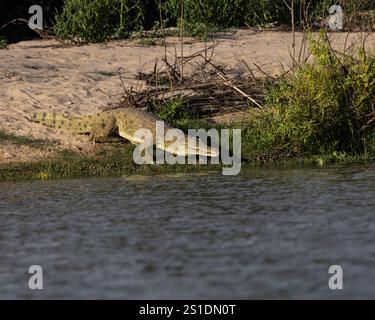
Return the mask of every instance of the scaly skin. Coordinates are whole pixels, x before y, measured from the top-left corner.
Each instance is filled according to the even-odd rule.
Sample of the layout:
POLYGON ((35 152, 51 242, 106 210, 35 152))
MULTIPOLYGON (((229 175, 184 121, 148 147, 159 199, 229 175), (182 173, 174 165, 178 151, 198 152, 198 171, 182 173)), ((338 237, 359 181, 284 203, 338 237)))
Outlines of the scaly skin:
MULTIPOLYGON (((78 134, 89 134, 92 142, 102 142, 116 134, 124 138, 134 144, 138 144, 143 142, 143 140, 138 140, 134 138, 135 132, 140 129, 145 129, 150 130, 154 138, 154 145, 156 145, 156 124, 157 118, 133 108, 122 108, 111 111, 107 111, 99 114, 79 117, 67 117, 61 114, 41 112, 32 115, 29 121, 39 123, 50 128, 62 130, 78 134)), ((189 143, 188 138, 185 143, 184 151, 170 151, 169 147, 174 141, 165 143, 164 145, 157 145, 157 147, 166 151, 179 155, 187 156, 191 154, 201 155, 211 157, 217 157, 219 154, 218 150, 207 146, 201 142, 198 145, 189 143)), ((164 124, 164 133, 173 128, 164 124)))

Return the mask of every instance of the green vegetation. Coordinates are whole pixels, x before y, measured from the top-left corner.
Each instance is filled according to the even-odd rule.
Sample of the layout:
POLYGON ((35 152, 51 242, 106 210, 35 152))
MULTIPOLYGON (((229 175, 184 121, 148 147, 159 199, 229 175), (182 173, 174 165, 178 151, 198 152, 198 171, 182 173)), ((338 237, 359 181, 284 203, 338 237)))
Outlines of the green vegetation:
POLYGON ((37 179, 64 179, 68 178, 99 177, 119 176, 139 174, 146 175, 166 173, 171 173, 194 172, 219 170, 221 166, 208 165, 204 166, 196 165, 167 165, 149 166, 151 165, 140 166, 136 165, 133 160, 133 147, 129 144, 114 144, 110 145, 101 145, 95 153, 91 155, 84 155, 69 151, 60 152, 55 158, 38 162, 22 163, 18 163, 5 166, 0 166, 0 181, 11 181, 37 179))
MULTIPOLYGON (((134 0, 67 0, 61 13, 56 16, 55 33, 61 37, 90 42, 100 42, 114 37, 119 38, 126 37, 137 31, 150 28, 161 27, 160 22, 159 4, 162 3, 161 12, 164 26, 180 26, 181 20, 181 0, 146 1, 134 0)), ((184 0, 184 24, 185 30, 189 35, 198 36, 204 35, 209 31, 222 30, 226 28, 265 24, 276 20, 283 23, 289 21, 290 13, 282 0, 184 0)))
POLYGON ((142 26, 143 20, 143 12, 142 1, 138 0, 67 0, 64 5, 63 12, 56 17, 55 31, 57 35, 65 38, 69 38, 80 41, 93 42, 99 42, 104 41, 112 37, 126 37, 133 31, 138 29, 142 26))
MULTIPOLYGON (((95 153, 91 155, 85 155, 66 150, 58 153, 55 158, 37 162, 21 163, 16 163, 4 166, 0 166, 0 181, 48 180, 54 179, 86 178, 91 177, 112 177, 136 175, 148 175, 178 173, 209 172, 216 171, 221 173, 221 166, 217 165, 164 165, 152 166, 148 165, 142 166, 135 165, 133 161, 133 147, 129 144, 112 144, 110 145, 101 145, 95 153)), ((372 159, 361 156, 351 156, 340 154, 314 156, 307 158, 301 158, 274 160, 267 160, 261 161, 255 160, 244 162, 242 165, 244 169, 248 168, 267 167, 290 168, 312 166, 313 167, 332 164, 338 164, 365 163, 372 159)))
POLYGON ((0 50, 2 49, 6 49, 7 47, 7 40, 4 38, 0 37, 0 50))
MULTIPOLYGON (((122 38, 136 34, 145 29, 150 30, 161 29, 161 21, 164 26, 181 26, 182 17, 185 32, 189 35, 196 36, 206 36, 208 31, 224 30, 231 27, 260 26, 273 22, 290 25, 291 13, 286 3, 290 4, 292 0, 172 0, 152 1, 130 0, 66 0, 62 12, 56 16, 55 32, 59 36, 79 41, 94 42, 100 42, 112 38, 122 38), (181 2, 184 9, 182 14, 181 2)), ((294 14, 297 27, 302 25, 302 21, 307 22, 312 26, 326 18, 329 14, 327 9, 334 3, 330 0, 312 1, 308 7, 306 0, 294 0, 294 14)), ((375 9, 375 3, 371 0, 342 0, 333 2, 342 6, 347 17, 351 20, 356 19, 355 14, 375 9)), ((156 43, 155 39, 152 37, 145 40, 147 42, 156 43)))
POLYGON ((197 37, 207 37, 208 32, 226 31, 234 27, 239 27, 262 26, 272 22, 276 22, 282 24, 290 24, 290 11, 282 0, 183 0, 183 19, 181 22, 182 13, 181 0, 164 0, 162 8, 162 13, 165 18, 164 22, 165 26, 180 27, 183 20, 184 31, 186 35, 197 37))
MULTIPOLYGON (((289 14, 285 5, 282 0, 191 0, 184 0, 184 13, 186 31, 191 35, 195 36, 199 36, 203 35, 209 31, 214 31, 232 27, 252 26, 261 25, 276 19, 289 20, 289 14)), ((179 25, 179 20, 181 16, 180 0, 166 0, 164 7, 164 11, 169 19, 169 23, 173 22, 175 25, 179 25)))
POLYGON ((366 155, 370 157, 375 155, 375 56, 366 54, 362 50, 354 55, 338 55, 331 48, 326 36, 323 32, 318 41, 310 40, 312 52, 314 56, 314 63, 300 65, 292 76, 285 77, 275 85, 270 85, 266 94, 266 106, 263 110, 251 111, 247 124, 243 128, 243 154, 250 159, 274 159, 298 157, 309 157, 313 155, 366 155))
MULTIPOLYGON (((291 13, 286 4, 290 4, 292 0, 151 0, 44 0, 42 4, 44 11, 46 24, 54 27, 56 34, 61 37, 77 41, 90 42, 99 42, 114 38, 122 38, 137 34, 141 30, 161 29, 161 21, 165 27, 179 27, 181 20, 181 3, 184 2, 184 29, 187 34, 195 36, 206 36, 208 31, 224 30, 233 27, 262 26, 271 23, 291 25, 291 13)), ((371 10, 375 10, 375 2, 371 0, 319 0, 315 1, 301 0, 294 0, 294 14, 296 26, 301 26, 302 21, 309 22, 311 26, 316 22, 320 22, 328 16, 328 8, 333 4, 339 4, 343 7, 346 17, 349 17, 350 22, 357 20, 360 13, 367 13, 371 10)), ((28 8, 35 3, 31 0, 25 0, 16 4, 11 0, 2 0, 0 4, 0 12, 5 12, 0 17, 0 26, 16 18, 29 19, 28 8)), ((23 39, 21 34, 13 34, 14 30, 3 31, 8 38, 23 39)), ((145 43, 158 43, 149 38, 144 40, 145 43)))
POLYGON ((184 102, 182 99, 171 99, 173 100, 169 100, 163 104, 158 105, 154 106, 154 108, 157 114, 160 118, 161 119, 169 123, 173 124, 178 120, 188 118, 190 118, 189 114, 185 113, 184 102))

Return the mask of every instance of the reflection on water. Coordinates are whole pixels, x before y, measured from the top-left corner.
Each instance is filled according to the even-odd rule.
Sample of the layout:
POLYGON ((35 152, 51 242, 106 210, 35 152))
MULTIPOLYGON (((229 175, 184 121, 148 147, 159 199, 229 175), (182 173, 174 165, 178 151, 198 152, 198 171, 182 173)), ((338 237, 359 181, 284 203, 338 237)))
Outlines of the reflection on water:
POLYGON ((219 174, 171 175, 164 176, 15 183, 0 183, 0 298, 117 298, 121 299, 208 298, 230 299, 235 298, 375 298, 375 253, 373 249, 375 240, 374 210, 375 204, 375 165, 286 170, 274 169, 249 170, 236 177, 225 177, 219 174), (28 267, 35 264, 43 266, 45 290, 36 292, 28 290, 28 267), (328 267, 335 264, 341 265, 344 270, 344 290, 340 292, 328 290, 328 267))

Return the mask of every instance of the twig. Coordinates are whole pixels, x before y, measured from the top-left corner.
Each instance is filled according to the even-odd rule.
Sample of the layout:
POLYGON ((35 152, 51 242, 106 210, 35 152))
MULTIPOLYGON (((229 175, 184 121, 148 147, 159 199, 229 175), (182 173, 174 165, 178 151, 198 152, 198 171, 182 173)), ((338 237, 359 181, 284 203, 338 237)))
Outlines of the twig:
POLYGON ((238 92, 249 100, 257 106, 258 108, 263 109, 263 108, 260 104, 256 102, 256 100, 252 98, 240 89, 234 85, 227 82, 231 81, 225 77, 218 72, 217 71, 217 75, 223 79, 224 80, 225 80, 224 84, 232 88, 238 92))
POLYGON ((274 79, 276 78, 272 76, 259 67, 256 63, 253 63, 258 70, 262 73, 269 78, 274 79))

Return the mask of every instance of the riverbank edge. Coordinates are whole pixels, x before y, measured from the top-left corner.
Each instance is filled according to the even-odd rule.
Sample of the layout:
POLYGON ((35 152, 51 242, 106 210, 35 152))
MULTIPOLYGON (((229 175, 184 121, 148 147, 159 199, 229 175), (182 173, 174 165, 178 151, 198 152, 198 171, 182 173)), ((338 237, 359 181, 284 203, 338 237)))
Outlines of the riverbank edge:
MULTIPOLYGON (((67 150, 59 151, 53 157, 32 162, 20 162, 0 165, 0 182, 5 182, 39 180, 71 179, 99 177, 103 178, 108 177, 114 177, 140 175, 148 175, 209 172, 216 172, 221 174, 222 170, 222 165, 215 165, 211 164, 203 165, 136 165, 133 160, 133 153, 134 147, 129 144, 115 143, 117 144, 107 144, 100 146, 91 154, 83 154, 67 150)), ((336 164, 342 165, 375 163, 375 157, 364 155, 355 156, 344 154, 333 153, 328 155, 319 155, 303 158, 295 158, 276 160, 244 160, 242 163, 242 169, 260 168, 281 168, 292 169, 302 167, 321 167, 336 164)))

